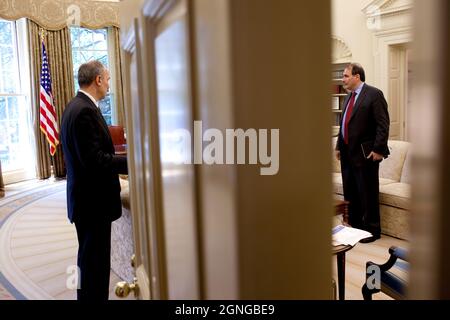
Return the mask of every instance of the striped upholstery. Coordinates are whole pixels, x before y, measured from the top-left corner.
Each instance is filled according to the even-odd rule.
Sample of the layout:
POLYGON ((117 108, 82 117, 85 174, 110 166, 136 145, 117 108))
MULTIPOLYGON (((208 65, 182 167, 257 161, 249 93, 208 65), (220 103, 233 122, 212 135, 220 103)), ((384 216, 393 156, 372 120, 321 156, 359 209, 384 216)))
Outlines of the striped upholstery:
POLYGON ((363 296, 365 300, 371 300, 374 293, 382 292, 392 297, 392 298, 401 300, 405 298, 405 290, 407 286, 408 280, 409 265, 406 250, 393 246, 389 250, 390 256, 389 260, 384 264, 379 265, 369 261, 366 265, 366 282, 363 286, 362 289, 363 296), (373 266, 377 266, 380 271, 380 288, 378 289, 374 288, 370 290, 368 283, 373 273, 373 266))

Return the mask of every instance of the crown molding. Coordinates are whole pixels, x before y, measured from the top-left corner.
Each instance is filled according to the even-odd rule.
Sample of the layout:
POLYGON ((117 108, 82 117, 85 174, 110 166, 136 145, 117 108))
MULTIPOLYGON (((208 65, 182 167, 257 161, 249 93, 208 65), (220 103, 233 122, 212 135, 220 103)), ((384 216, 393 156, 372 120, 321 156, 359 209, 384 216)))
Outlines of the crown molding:
POLYGON ((397 15, 401 14, 406 11, 412 10, 413 6, 412 0, 405 0, 401 1, 397 0, 373 0, 368 3, 362 10, 368 19, 376 17, 393 15, 397 15))
POLYGON ((135 51, 136 39, 136 19, 135 19, 125 35, 125 36, 122 37, 121 44, 122 48, 126 51, 132 53, 135 51))
POLYGON ((380 35, 383 32, 388 30, 392 33, 399 29, 412 26, 413 2, 412 0, 372 0, 362 10, 366 17, 368 29, 373 31, 376 35, 380 35))
POLYGON ((147 0, 144 5, 143 8, 143 15, 148 18, 152 20, 156 20, 163 16, 166 12, 176 4, 177 0, 147 0))

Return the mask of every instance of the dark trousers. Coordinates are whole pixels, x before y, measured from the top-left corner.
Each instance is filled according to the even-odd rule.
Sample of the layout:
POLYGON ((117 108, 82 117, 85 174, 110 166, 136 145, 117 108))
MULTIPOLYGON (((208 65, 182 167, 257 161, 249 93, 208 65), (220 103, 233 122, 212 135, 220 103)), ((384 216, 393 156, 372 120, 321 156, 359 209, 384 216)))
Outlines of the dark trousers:
POLYGON ((108 300, 109 294, 110 270, 111 234, 111 222, 87 222, 75 222, 77 233, 79 246, 77 264, 79 268, 80 287, 77 291, 77 300, 108 300))
POLYGON ((353 165, 348 159, 348 155, 345 149, 341 151, 341 169, 343 182, 344 196, 345 200, 349 202, 349 222, 352 227, 365 230, 372 233, 375 236, 380 236, 381 231, 380 220, 379 197, 379 162, 375 162, 371 159, 367 160, 361 165, 353 165))

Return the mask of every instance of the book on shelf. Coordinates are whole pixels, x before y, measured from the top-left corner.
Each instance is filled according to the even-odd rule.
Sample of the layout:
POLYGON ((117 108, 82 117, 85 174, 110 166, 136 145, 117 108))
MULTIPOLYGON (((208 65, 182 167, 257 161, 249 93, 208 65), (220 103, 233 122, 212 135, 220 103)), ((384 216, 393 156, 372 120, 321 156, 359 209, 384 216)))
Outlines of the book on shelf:
POLYGON ((340 126, 341 118, 342 114, 338 112, 334 112, 334 125, 339 127, 340 126))
POLYGON ((333 79, 341 79, 342 77, 342 73, 344 72, 340 70, 336 70, 332 72, 332 75, 333 79))
POLYGON ((340 108, 339 101, 339 97, 332 97, 332 110, 339 110, 340 108))
POLYGON ((341 93, 341 89, 340 87, 342 86, 335 84, 333 84, 332 87, 332 94, 337 94, 341 93))

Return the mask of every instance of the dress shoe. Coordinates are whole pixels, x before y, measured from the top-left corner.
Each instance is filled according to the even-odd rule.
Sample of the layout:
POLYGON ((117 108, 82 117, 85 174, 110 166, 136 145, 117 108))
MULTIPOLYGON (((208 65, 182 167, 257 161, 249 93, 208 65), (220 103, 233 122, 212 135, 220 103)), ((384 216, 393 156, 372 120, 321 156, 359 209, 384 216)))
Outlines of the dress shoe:
POLYGON ((380 238, 379 234, 378 236, 373 236, 359 240, 361 241, 358 242, 363 243, 370 243, 376 241, 377 239, 381 239, 380 238))

